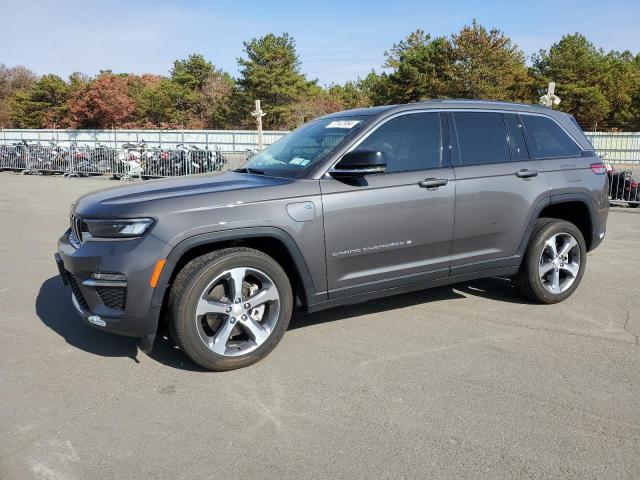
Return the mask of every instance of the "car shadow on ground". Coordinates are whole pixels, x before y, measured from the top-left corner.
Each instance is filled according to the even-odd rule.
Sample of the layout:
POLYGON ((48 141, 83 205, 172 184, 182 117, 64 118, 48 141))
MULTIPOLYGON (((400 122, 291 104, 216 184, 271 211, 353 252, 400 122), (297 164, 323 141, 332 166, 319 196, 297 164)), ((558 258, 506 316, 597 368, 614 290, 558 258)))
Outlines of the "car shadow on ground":
MULTIPOLYGON (((517 292, 507 278, 489 278, 470 282, 435 288, 373 300, 363 303, 338 307, 310 314, 296 310, 288 329, 297 329, 323 323, 338 321, 370 314, 391 311, 420 304, 459 299, 469 296, 475 296, 497 301, 521 304, 531 303, 517 292)), ((59 277, 52 277, 45 281, 40 288, 36 301, 36 313, 43 323, 64 338, 68 344, 92 354, 108 357, 127 357, 139 364, 137 356, 141 354, 137 347, 137 339, 106 333, 88 325, 79 318, 71 301, 70 290, 63 285, 59 277)), ((150 357, 163 364, 178 369, 192 371, 206 371, 186 357, 174 343, 167 331, 166 326, 160 326, 150 357)))
POLYGON ((117 336, 101 331, 88 325, 82 321, 76 312, 71 300, 70 288, 63 286, 60 276, 47 279, 42 285, 36 299, 36 313, 44 324, 64 338, 68 344, 85 351, 96 355, 112 357, 128 357, 136 361, 137 347, 137 339, 117 336))
POLYGON ((531 302, 516 291, 509 278, 494 277, 469 282, 444 286, 403 294, 386 297, 362 303, 338 307, 309 314, 299 310, 295 312, 289 328, 290 330, 327 322, 337 321, 380 312, 391 311, 420 304, 459 299, 469 296, 474 296, 502 302, 521 304, 531 304, 531 302))

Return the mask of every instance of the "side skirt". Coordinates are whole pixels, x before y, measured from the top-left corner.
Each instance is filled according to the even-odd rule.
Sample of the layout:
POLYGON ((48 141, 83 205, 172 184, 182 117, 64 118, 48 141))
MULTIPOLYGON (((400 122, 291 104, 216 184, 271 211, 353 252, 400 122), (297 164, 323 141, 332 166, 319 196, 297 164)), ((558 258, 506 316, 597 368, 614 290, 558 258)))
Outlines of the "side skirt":
POLYGON ((479 271, 457 275, 430 281, 378 290, 342 298, 330 300, 312 305, 308 305, 304 310, 311 313, 338 306, 355 304, 365 302, 374 299, 436 287, 474 280, 483 278, 499 276, 510 276, 516 274, 519 268, 518 266, 510 266, 499 268, 479 271))

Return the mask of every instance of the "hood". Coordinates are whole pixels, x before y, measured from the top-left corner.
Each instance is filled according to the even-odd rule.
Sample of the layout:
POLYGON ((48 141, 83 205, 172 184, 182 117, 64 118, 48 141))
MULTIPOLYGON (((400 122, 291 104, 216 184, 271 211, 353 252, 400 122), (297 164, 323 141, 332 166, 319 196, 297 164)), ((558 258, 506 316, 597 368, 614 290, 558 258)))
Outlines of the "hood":
POLYGON ((82 196, 78 201, 75 208, 75 214, 87 217, 105 218, 123 216, 128 217, 149 215, 153 216, 159 212, 169 209, 178 209, 186 202, 192 205, 202 203, 211 206, 217 201, 222 205, 241 196, 243 201, 257 201, 261 196, 255 189, 263 190, 291 183, 290 179, 235 172, 218 173, 187 176, 145 181, 105 189, 82 196))

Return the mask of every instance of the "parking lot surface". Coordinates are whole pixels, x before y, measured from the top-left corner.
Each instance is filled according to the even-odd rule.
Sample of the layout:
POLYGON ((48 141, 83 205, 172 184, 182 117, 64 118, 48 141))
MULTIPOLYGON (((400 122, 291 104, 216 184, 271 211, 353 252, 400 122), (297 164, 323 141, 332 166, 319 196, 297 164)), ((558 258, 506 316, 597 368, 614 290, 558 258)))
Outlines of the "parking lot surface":
POLYGON ((226 374, 203 371, 180 353, 170 340, 159 338, 150 357, 137 351, 135 339, 109 335, 81 323, 71 304, 69 290, 63 287, 52 258, 58 236, 67 228, 70 203, 85 192, 116 184, 105 179, 63 179, 59 177, 29 177, 0 172, 0 339, 0 479, 285 478, 516 478, 640 478, 640 210, 612 207, 605 242, 589 255, 586 273, 578 291, 562 304, 552 306, 530 305, 503 279, 487 279, 344 307, 309 315, 297 314, 281 344, 262 363, 226 374))

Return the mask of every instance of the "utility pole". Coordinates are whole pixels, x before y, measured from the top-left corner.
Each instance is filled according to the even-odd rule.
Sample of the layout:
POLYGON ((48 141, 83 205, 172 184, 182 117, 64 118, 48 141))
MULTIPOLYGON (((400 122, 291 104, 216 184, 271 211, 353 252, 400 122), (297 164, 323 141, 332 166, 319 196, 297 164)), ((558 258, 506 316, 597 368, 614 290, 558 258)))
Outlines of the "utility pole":
POLYGON ((262 127, 262 117, 267 114, 262 111, 261 106, 261 100, 255 100, 255 110, 250 114, 256 118, 257 125, 258 139, 258 150, 261 151, 264 147, 262 127))
POLYGON ((555 95, 554 90, 555 92, 555 82, 549 82, 548 87, 547 94, 540 97, 540 103, 545 106, 552 109, 554 105, 558 105, 561 101, 559 97, 555 95))

